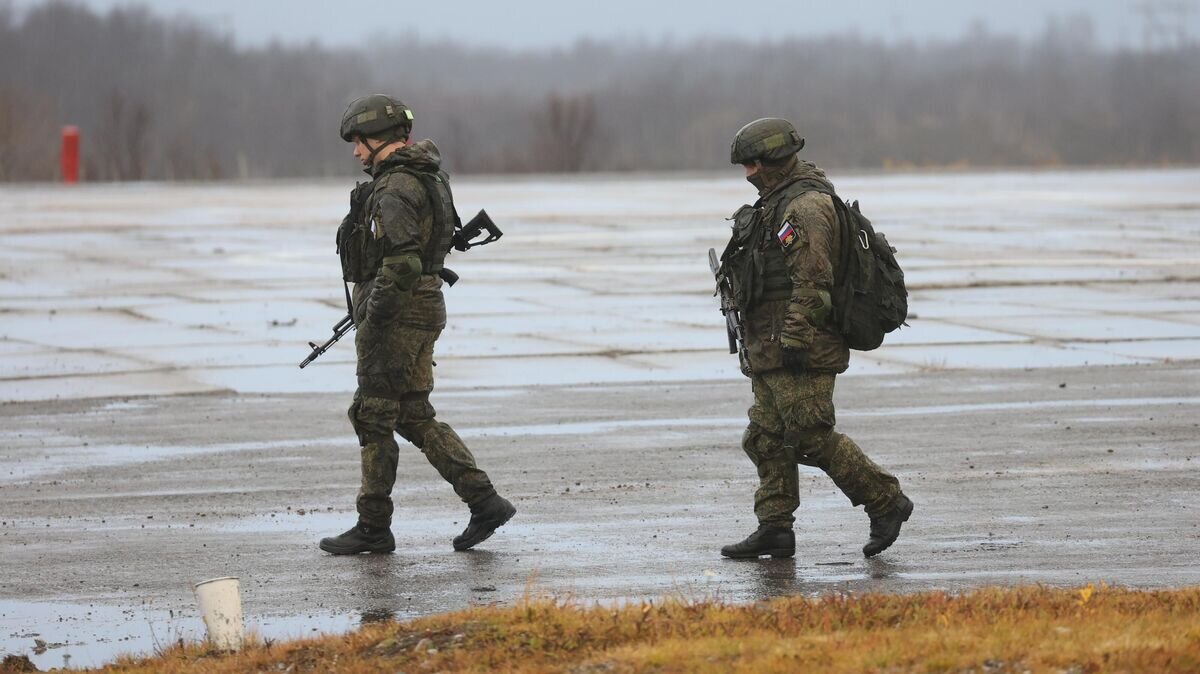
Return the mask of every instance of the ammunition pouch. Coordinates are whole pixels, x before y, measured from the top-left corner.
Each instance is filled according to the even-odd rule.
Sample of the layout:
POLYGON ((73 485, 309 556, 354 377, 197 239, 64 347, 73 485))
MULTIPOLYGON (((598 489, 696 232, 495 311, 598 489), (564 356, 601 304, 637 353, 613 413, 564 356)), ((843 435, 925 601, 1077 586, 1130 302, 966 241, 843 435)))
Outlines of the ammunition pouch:
POLYGON ((769 231, 764 208, 744 205, 731 217, 734 221, 733 234, 725 256, 725 265, 730 271, 730 276, 739 308, 745 312, 764 301, 790 298, 792 285, 783 252, 778 245, 772 245, 773 232, 769 231))
POLYGON ((342 269, 343 279, 348 282, 359 283, 365 282, 373 278, 378 261, 371 258, 368 244, 373 235, 369 227, 369 218, 363 216, 366 204, 373 192, 375 181, 358 183, 351 194, 350 210, 339 226, 336 237, 336 245, 342 269))

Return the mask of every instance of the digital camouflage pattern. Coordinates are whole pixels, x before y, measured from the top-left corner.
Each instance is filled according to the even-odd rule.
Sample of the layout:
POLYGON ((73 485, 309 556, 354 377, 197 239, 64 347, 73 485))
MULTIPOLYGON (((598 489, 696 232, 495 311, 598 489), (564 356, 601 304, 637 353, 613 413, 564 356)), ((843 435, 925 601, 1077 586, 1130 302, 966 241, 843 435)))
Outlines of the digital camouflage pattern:
POLYGON ((399 149, 375 167, 373 189, 353 226, 370 234, 362 238, 339 237, 339 241, 360 242, 361 249, 342 252, 362 268, 353 292, 356 334, 358 389, 348 413, 361 447, 362 482, 357 501, 360 523, 378 527, 389 527, 394 507, 390 495, 395 482, 399 448, 393 433, 398 433, 418 448, 464 502, 476 503, 496 492, 486 474, 476 466, 473 456, 451 426, 437 421, 429 396, 434 387, 433 358, 435 343, 447 321, 441 280, 436 274, 422 273, 431 237, 435 235, 435 218, 430 195, 414 172, 440 172, 440 158, 432 141, 423 141, 399 149))
POLYGON ((758 472, 760 483, 755 495, 755 513, 761 525, 791 529, 799 502, 798 463, 823 469, 855 506, 862 505, 869 516, 877 517, 893 510, 902 497, 898 479, 869 459, 852 439, 835 431, 833 394, 836 375, 847 370, 850 351, 833 321, 831 294, 834 284, 834 262, 842 244, 832 193, 834 188, 820 168, 795 156, 765 165, 749 180, 759 189, 760 199, 754 206, 743 206, 734 216, 734 231, 724 256, 743 309, 754 399, 742 445, 758 472), (785 347, 792 355, 791 361, 804 363, 802 368, 785 366, 785 347))
POLYGON ((793 158, 783 166, 763 190, 759 208, 743 207, 735 216, 734 237, 743 239, 738 245, 744 252, 729 252, 728 257, 734 267, 743 260, 744 269, 734 269, 733 275, 743 286, 758 285, 762 292, 744 294, 749 300, 744 307, 747 345, 752 371, 765 372, 784 367, 782 349, 784 343, 807 354, 807 369, 814 372, 842 373, 849 365, 849 350, 833 321, 831 299, 834 280, 833 260, 841 245, 840 230, 832 198, 821 192, 803 191, 806 186, 818 186, 832 191, 833 187, 822 170, 813 164, 793 158), (786 245, 778 236, 787 227, 786 245))
MULTIPOLYGON (((356 503, 360 522, 370 526, 386 527, 390 525, 394 507, 390 495, 395 482, 399 450, 394 433, 398 433, 422 451, 429 462, 454 489, 456 494, 467 504, 477 503, 496 493, 488 476, 476 466, 474 457, 450 425, 435 420, 435 411, 428 398, 428 391, 401 391, 410 384, 400 377, 373 374, 366 383, 360 377, 360 387, 349 410, 349 416, 360 441, 362 480, 356 503), (387 397, 363 394, 364 382, 375 391, 390 391, 387 397)), ((405 329, 412 334, 410 340, 403 340, 415 357, 417 379, 412 384, 420 387, 425 380, 432 386, 432 349, 438 333, 405 329)))
POLYGON ((862 505, 869 516, 878 516, 889 511, 901 493, 897 479, 868 458, 851 438, 834 431, 835 417, 833 398, 835 375, 828 373, 796 373, 779 369, 764 373, 756 373, 752 380, 754 402, 748 413, 750 423, 743 436, 743 449, 757 468, 760 484, 755 495, 755 512, 760 524, 790 529, 794 521, 793 513, 799 506, 798 464, 818 467, 827 474, 855 506, 862 505))

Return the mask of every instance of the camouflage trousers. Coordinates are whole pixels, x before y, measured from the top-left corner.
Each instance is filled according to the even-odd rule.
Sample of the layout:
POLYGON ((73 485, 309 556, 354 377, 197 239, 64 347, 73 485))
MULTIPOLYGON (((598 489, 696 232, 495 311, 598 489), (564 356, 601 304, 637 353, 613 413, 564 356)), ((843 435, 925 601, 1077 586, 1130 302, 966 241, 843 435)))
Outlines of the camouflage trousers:
POLYGON ((435 411, 428 398, 433 386, 433 346, 440 331, 401 328, 401 338, 389 340, 392 351, 388 357, 400 368, 383 373, 359 376, 358 387, 348 414, 360 442, 362 480, 356 503, 360 523, 372 526, 386 527, 390 525, 394 509, 391 493, 396 479, 399 451, 394 433, 398 434, 421 450, 430 463, 463 501, 472 505, 496 492, 486 473, 477 467, 473 456, 456 432, 448 425, 435 420, 435 411))
POLYGON ((743 449, 757 468, 760 483, 755 495, 755 514, 760 524, 791 529, 795 518, 793 514, 799 505, 798 463, 817 467, 826 473, 855 506, 864 505, 868 515, 874 517, 888 512, 901 493, 898 480, 868 458, 852 439, 833 430, 835 423, 833 400, 835 375, 823 373, 795 373, 785 370, 775 370, 752 376, 754 403, 748 413, 750 422, 743 436, 743 449))

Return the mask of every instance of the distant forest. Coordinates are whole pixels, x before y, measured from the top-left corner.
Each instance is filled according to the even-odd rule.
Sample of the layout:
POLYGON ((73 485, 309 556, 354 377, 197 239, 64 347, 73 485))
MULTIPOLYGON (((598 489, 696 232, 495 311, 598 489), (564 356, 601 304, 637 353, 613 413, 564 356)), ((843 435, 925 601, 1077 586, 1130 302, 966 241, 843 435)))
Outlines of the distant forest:
POLYGON ((358 50, 331 50, 318 45, 239 48, 230 37, 203 23, 157 17, 146 9, 126 8, 99 14, 71 2, 52 2, 21 12, 0 0, 0 181, 55 179, 60 126, 73 123, 81 128, 85 180, 193 180, 353 175, 358 169, 335 131, 343 108, 355 96, 382 91, 400 96, 415 112, 415 138, 435 138, 453 172, 481 173, 716 169, 727 166, 729 141, 743 123, 766 115, 792 119, 808 142, 805 154, 826 167, 887 168, 965 166, 1145 165, 1200 163, 1200 46, 1187 40, 1135 50, 1102 49, 1085 18, 1050 22, 1037 40, 1020 40, 975 29, 957 41, 922 44, 887 44, 850 35, 754 42, 709 40, 686 43, 581 42, 568 49, 532 52, 477 48, 407 36, 376 36, 358 50))

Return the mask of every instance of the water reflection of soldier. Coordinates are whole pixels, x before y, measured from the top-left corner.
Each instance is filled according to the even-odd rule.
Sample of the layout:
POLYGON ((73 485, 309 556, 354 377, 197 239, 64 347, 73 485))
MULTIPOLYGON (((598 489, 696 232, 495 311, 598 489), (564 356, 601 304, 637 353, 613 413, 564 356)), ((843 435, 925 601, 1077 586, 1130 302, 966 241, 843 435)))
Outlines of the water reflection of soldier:
POLYGON ((745 166, 747 180, 757 188, 760 198, 754 206, 745 206, 735 213, 733 237, 722 258, 723 271, 732 280, 745 323, 747 357, 754 398, 742 447, 756 467, 761 482, 754 497, 759 528, 742 542, 722 547, 723 556, 737 558, 794 556, 793 512, 799 507, 798 463, 821 468, 854 505, 863 505, 870 519, 870 537, 862 551, 869 558, 893 544, 914 506, 903 493, 896 478, 869 459, 852 439, 834 431, 834 377, 848 368, 850 350, 831 320, 835 253, 842 245, 832 186, 820 168, 796 157, 805 142, 787 120, 768 118, 752 122, 738 131, 731 147, 731 162, 745 166))
POLYGON ((339 130, 342 139, 355 145, 353 151, 373 180, 356 188, 351 196, 351 211, 339 228, 337 240, 345 280, 352 282, 358 386, 348 413, 361 447, 362 484, 357 498, 358 524, 338 536, 321 539, 320 548, 334 554, 394 551, 395 543, 390 528, 393 512, 391 493, 395 481, 399 451, 394 432, 418 447, 469 508, 472 516, 465 530, 452 541, 455 550, 467 550, 483 541, 516 513, 512 503, 501 497, 453 428, 437 420, 428 396, 433 388, 433 353, 435 343, 446 322, 441 273, 457 220, 447 175, 440 167, 440 153, 431 140, 409 143, 413 114, 403 103, 387 96, 373 95, 354 100, 344 113, 339 130))

